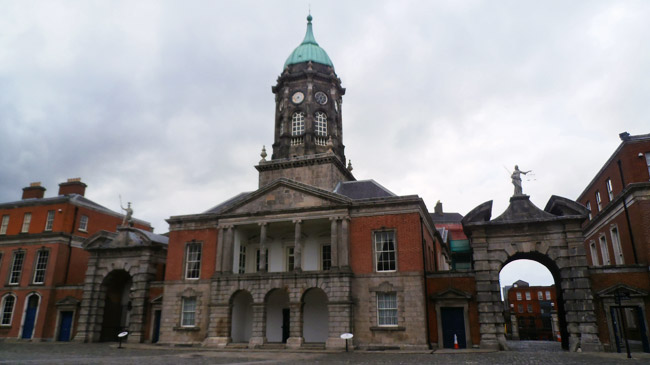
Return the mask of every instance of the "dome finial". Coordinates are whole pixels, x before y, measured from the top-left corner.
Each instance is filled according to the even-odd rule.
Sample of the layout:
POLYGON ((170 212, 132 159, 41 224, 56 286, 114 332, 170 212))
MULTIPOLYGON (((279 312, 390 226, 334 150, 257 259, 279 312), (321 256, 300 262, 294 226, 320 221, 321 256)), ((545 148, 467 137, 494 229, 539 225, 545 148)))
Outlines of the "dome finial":
POLYGON ((311 22, 313 18, 309 12, 307 19, 308 23, 312 23, 311 22))

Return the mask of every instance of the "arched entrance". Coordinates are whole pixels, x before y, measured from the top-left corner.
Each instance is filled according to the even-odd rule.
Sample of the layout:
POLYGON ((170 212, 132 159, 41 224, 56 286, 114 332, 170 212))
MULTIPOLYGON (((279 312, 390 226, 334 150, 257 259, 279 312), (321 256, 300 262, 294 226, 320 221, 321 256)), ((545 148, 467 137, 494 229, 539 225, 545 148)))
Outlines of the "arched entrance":
POLYGON ((500 271, 501 287, 509 288, 512 299, 508 297, 508 292, 504 289, 503 295, 505 306, 505 315, 507 338, 514 340, 520 340, 562 341, 556 345, 568 350, 568 334, 566 328, 566 316, 564 302, 562 295, 562 284, 559 267, 546 256, 534 252, 530 253, 517 253, 504 263, 500 271), (503 273, 510 264, 520 264, 516 280, 503 281, 503 273), (544 285, 528 283, 540 277, 546 277, 544 285), (534 273, 526 271, 534 269, 534 273))
POLYGON ((266 310, 266 334, 267 342, 286 343, 290 333, 290 316, 289 295, 285 290, 279 289, 274 289, 267 294, 265 302, 266 310))
POLYGON ((28 295, 26 302, 22 332, 21 339, 31 339, 33 336, 37 317, 40 300, 40 296, 35 293, 28 295))
POLYGON ((475 271, 480 328, 481 348, 508 349, 505 337, 503 305, 500 292, 499 273, 505 264, 518 259, 531 259, 545 265, 551 272, 556 282, 559 306, 558 311, 563 345, 573 351, 602 351, 596 323, 595 309, 584 246, 581 224, 587 217, 586 209, 574 201, 552 195, 543 211, 532 204, 527 195, 515 195, 510 200, 510 204, 504 213, 491 221, 492 200, 473 209, 463 218, 462 223, 471 243, 475 271))
POLYGON ((328 338, 329 319, 328 306, 328 299, 326 294, 321 288, 312 288, 307 290, 303 296, 302 303, 303 327, 303 335, 305 343, 325 343, 328 338))
POLYGON ((105 291, 105 295, 102 324, 100 336, 100 341, 116 341, 120 332, 128 330, 130 303, 130 293, 132 281, 131 276, 124 270, 114 270, 106 276, 102 284, 102 290, 105 291))
POLYGON ((252 334, 253 316, 253 299, 250 293, 244 289, 234 293, 231 299, 231 336, 232 342, 239 343, 248 343, 252 334))

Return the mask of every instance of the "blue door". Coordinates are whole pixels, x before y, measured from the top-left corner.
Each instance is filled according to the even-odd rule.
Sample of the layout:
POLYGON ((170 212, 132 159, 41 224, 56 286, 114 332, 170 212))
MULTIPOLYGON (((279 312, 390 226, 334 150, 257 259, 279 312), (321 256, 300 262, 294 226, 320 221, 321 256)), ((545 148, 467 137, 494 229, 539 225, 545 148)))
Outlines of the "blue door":
POLYGON ((39 297, 36 295, 30 295, 28 301, 28 305, 25 314, 25 318, 23 326, 22 339, 31 339, 33 333, 35 322, 36 315, 38 308, 39 297))
POLYGON ((60 325, 59 332, 57 340, 60 341, 69 341, 70 339, 72 325, 73 313, 72 311, 61 311, 60 325))
POLYGON ((443 348, 454 348, 454 336, 456 336, 457 342, 459 348, 466 348, 466 340, 464 316, 464 309, 461 307, 441 307, 441 316, 443 339, 443 348))
POLYGON ((154 327, 153 332, 152 343, 157 343, 159 340, 160 328, 161 316, 161 312, 160 310, 156 310, 155 312, 154 310, 154 327))

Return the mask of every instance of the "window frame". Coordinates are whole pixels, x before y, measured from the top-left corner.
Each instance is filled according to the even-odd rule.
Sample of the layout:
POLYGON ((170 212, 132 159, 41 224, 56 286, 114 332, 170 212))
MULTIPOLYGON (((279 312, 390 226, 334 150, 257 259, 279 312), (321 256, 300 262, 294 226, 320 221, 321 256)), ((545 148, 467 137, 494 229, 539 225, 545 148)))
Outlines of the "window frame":
POLYGON ((596 244, 595 240, 591 240, 589 243, 591 257, 592 259, 592 266, 601 266, 601 262, 599 257, 598 254, 598 248, 596 244))
POLYGON ((530 298, 532 298, 531 294, 528 290, 526 293, 525 291, 525 297, 527 301, 533 300, 530 298))
POLYGON ((516 292, 516 299, 518 300, 522 300, 523 296, 522 298, 522 293, 520 292, 516 292))
POLYGON ((610 234, 612 242, 612 246, 614 253, 614 261, 616 265, 625 265, 624 255, 621 244, 620 238, 620 234, 616 225, 610 226, 610 234))
POLYGON ((294 137, 300 136, 305 134, 305 113, 302 111, 295 111, 291 117, 291 136, 294 137))
MULTIPOLYGON (((285 250, 285 271, 288 272, 294 271, 295 267, 295 251, 294 246, 286 246, 284 252, 285 250)), ((268 272, 268 267, 267 270, 268 272)))
POLYGON ((544 296, 542 291, 538 291, 538 301, 540 301, 544 300, 544 296))
POLYGON ((606 266, 611 265, 611 261, 609 255, 607 240, 605 235, 601 234, 599 237, 600 249, 602 257, 602 262, 604 266, 606 266))
POLYGON ((323 244, 322 246, 321 244, 320 255, 321 253, 320 260, 320 270, 323 271, 330 271, 331 269, 331 244, 323 244), (326 247, 328 252, 326 254, 326 247))
POLYGON ((38 251, 34 261, 34 270, 32 278, 32 284, 37 285, 41 285, 45 284, 45 281, 47 277, 46 274, 47 266, 49 261, 49 257, 50 249, 42 249, 38 251), (42 274, 42 281, 37 281, 39 274, 42 274), (44 262, 41 266, 42 255, 45 255, 44 262))
POLYGON ((14 286, 16 285, 20 285, 20 281, 24 264, 26 254, 25 250, 20 249, 13 251, 12 262, 9 270, 8 281, 8 285, 14 286), (20 268, 16 269, 16 263, 18 255, 21 255, 19 264, 20 268))
POLYGON ((239 274, 243 274, 246 273, 246 246, 244 245, 240 245, 239 250, 238 271, 239 274))
POLYGON ((184 268, 184 280, 199 280, 201 275, 202 248, 202 242, 196 241, 191 241, 186 243, 185 247, 184 268), (198 247, 198 258, 190 261, 190 254, 193 253, 189 251, 194 247, 198 247), (190 272, 197 273, 190 276, 190 272), (191 268, 190 264, 195 264, 191 268))
MULTIPOLYGON (((372 232, 373 256, 374 272, 380 273, 397 272, 398 270, 398 257, 397 259, 398 250, 397 237, 396 230, 392 229, 387 229, 383 230, 377 230, 372 232), (384 234, 392 234, 392 246, 392 250, 378 250, 378 244, 384 243, 384 241, 378 241, 377 237, 384 234), (389 269, 379 268, 380 262, 388 262, 389 269), (380 255, 383 255, 387 253, 389 257, 387 260, 380 259, 380 255), (390 255, 391 251, 393 254, 391 259, 390 255), (393 267, 390 266, 392 260, 393 267)), ((387 240, 386 243, 390 243, 391 241, 387 240)))
POLYGON ((614 197, 612 183, 610 178, 609 177, 606 181, 606 188, 608 196, 610 202, 613 201, 614 197))
MULTIPOLYGON (((261 249, 257 247, 256 252, 256 259, 255 272, 259 272, 260 270, 260 263, 261 249)), ((269 260, 269 252, 268 248, 265 248, 265 254, 266 252, 265 259, 265 267, 267 272, 269 272, 269 268, 268 264, 269 260)))
POLYGON ((44 231, 52 231, 53 229, 54 220, 55 216, 55 211, 53 210, 48 210, 46 217, 46 221, 44 231))
POLYGON ((586 207, 588 211, 588 217, 590 221, 592 218, 592 213, 590 201, 587 201, 586 203, 586 207))
POLYGON ((598 212, 602 211, 602 201, 600 193, 598 190, 596 190, 595 195, 598 211, 598 212))
POLYGON ((517 307, 518 311, 518 313, 524 313, 524 308, 522 303, 519 303, 517 307))
POLYGON ((533 313, 533 305, 531 304, 527 304, 527 313, 533 313))
POLYGON ((15 294, 11 293, 6 293, 2 298, 0 305, 0 327, 12 327, 13 316, 15 312, 16 306, 16 301, 17 299, 15 294), (11 310, 7 316, 7 299, 12 298, 11 310), (5 322, 5 318, 8 318, 8 322, 5 322))
POLYGON ((2 216, 2 220, 0 222, 0 235, 6 235, 7 232, 10 219, 10 215, 6 214, 2 216))
POLYGON ((196 296, 189 297, 182 297, 181 304, 181 311, 180 326, 186 328, 191 328, 196 327, 196 323, 197 305, 198 301, 196 296), (187 310, 186 306, 191 300, 193 304, 193 307, 191 311, 187 310), (191 313, 191 323, 185 324, 187 319, 189 323, 190 318, 187 315, 191 313))
POLYGON ((321 111, 316 111, 314 114, 314 135, 320 137, 326 137, 327 135, 327 115, 325 112, 321 111))
POLYGON ((25 212, 23 218, 23 222, 22 224, 20 233, 29 233, 29 228, 31 224, 31 220, 32 216, 31 212, 25 212))
POLYGON ((551 300, 551 294, 550 290, 548 290, 545 292, 546 300, 551 300))
POLYGON ((397 294, 396 292, 377 292, 376 295, 377 300, 376 304, 377 312, 377 325, 380 327, 397 327, 399 324, 399 308, 397 294), (391 304, 391 306, 394 302, 394 307, 386 307, 386 306, 382 308, 382 304, 386 305, 391 304), (389 315, 381 315, 387 313, 389 315), (389 320, 390 324, 386 321, 389 320))
POLYGON ((647 167, 648 172, 649 176, 649 180, 650 178, 650 152, 646 152, 645 155, 647 167))
POLYGON ((86 215, 81 215, 80 217, 78 230, 83 232, 87 232, 88 230, 89 217, 86 215))

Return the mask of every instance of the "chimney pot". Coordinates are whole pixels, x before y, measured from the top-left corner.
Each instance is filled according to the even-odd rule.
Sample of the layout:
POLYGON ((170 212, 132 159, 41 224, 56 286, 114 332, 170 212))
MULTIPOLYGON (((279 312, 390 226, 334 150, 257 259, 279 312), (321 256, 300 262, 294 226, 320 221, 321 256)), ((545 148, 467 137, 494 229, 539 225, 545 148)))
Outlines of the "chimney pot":
POLYGON ((44 197, 44 192, 45 194, 46 188, 42 186, 41 187, 41 182, 31 182, 28 187, 23 188, 22 200, 23 199, 40 199, 44 197))
POLYGON ((58 195, 64 195, 77 194, 83 196, 85 195, 85 190, 87 185, 81 181, 81 178, 68 178, 67 181, 59 184, 59 191, 58 195))

